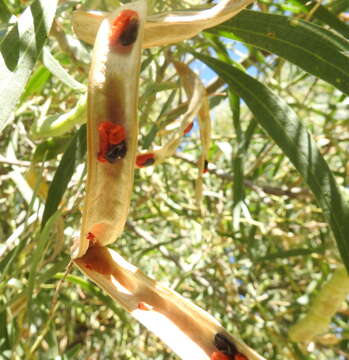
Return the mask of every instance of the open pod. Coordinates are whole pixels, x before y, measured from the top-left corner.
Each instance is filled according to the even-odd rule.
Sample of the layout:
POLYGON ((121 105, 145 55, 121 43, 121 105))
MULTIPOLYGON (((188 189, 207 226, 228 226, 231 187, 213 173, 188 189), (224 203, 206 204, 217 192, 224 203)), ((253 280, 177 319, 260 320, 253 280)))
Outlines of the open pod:
POLYGON ((195 84, 198 83, 203 92, 201 102, 201 106, 198 112, 198 119, 200 134, 200 138, 202 149, 202 151, 198 161, 198 177, 196 181, 195 192, 197 204, 202 212, 203 180, 203 174, 207 172, 208 160, 208 155, 211 139, 211 126, 210 111, 206 88, 197 74, 189 68, 189 66, 184 63, 179 62, 175 62, 176 69, 182 80, 186 92, 189 97, 193 94, 195 84))
POLYGON ((169 129, 165 130, 170 136, 169 140, 161 147, 137 155, 136 162, 136 166, 141 168, 142 167, 152 165, 156 165, 162 162, 167 158, 173 155, 176 151, 182 140, 183 136, 192 126, 194 119, 199 113, 206 95, 206 90, 203 84, 199 78, 186 64, 179 62, 173 62, 181 79, 182 84, 186 92, 188 99, 188 107, 185 113, 177 120, 170 124, 169 129))
POLYGON ((208 160, 208 155, 211 139, 211 126, 210 111, 207 93, 204 85, 198 75, 190 69, 188 65, 182 62, 175 61, 174 65, 180 78, 188 98, 188 106, 187 110, 180 118, 173 122, 166 128, 159 132, 159 135, 170 135, 170 140, 160 148, 141 153, 137 155, 136 162, 136 167, 143 167, 158 164, 174 154, 181 142, 183 135, 187 134, 193 127, 193 120, 197 115, 200 132, 200 140, 202 147, 202 151, 198 161, 198 176, 196 182, 195 190, 196 202, 202 212, 203 174, 207 172, 208 160))
POLYGON ((134 167, 137 144, 138 131, 137 110, 138 86, 141 52, 146 5, 145 1, 139 1, 120 8, 104 19, 100 26, 93 51, 91 68, 89 76, 87 122, 88 169, 86 191, 80 239, 74 252, 74 257, 81 257, 86 251, 90 242, 103 246, 115 241, 118 236, 122 233, 127 217, 133 185, 134 167))
MULTIPOLYGON (((223 0, 216 5, 209 9, 196 11, 178 11, 153 15, 147 17, 145 27, 145 33, 143 47, 148 48, 158 46, 163 46, 179 42, 194 37, 200 32, 208 28, 213 27, 229 19, 238 13, 244 8, 253 2, 253 0, 223 0)), ((93 11, 88 12, 79 10, 74 12, 72 21, 75 32, 80 39, 90 44, 94 44, 99 25, 107 15, 106 13, 93 11)))
MULTIPOLYGON (((123 259, 117 252, 105 246, 114 242, 123 230, 126 221, 132 191, 138 134, 137 111, 138 85, 143 32, 146 9, 145 1, 139 1, 121 7, 104 19, 99 28, 93 52, 91 68, 89 78, 87 111, 88 115, 88 170, 85 200, 80 238, 74 251, 74 263, 92 280, 118 302, 139 321, 166 343, 169 347, 183 359, 210 360, 244 360, 263 359, 245 344, 229 335, 213 317, 176 293, 143 274, 140 270, 123 259)), ((168 145, 158 151, 158 161, 173 153, 179 144, 185 130, 199 112, 206 94, 205 89, 199 78, 185 65, 176 62, 176 66, 190 100, 188 108, 168 145)))
POLYGON ((84 256, 75 260, 75 264, 91 279, 104 290, 135 318, 156 335, 165 343, 182 359, 208 360, 212 358, 212 354, 218 351, 215 342, 216 334, 221 334, 235 346, 236 352, 240 356, 239 360, 263 360, 263 358, 241 341, 228 334, 220 324, 209 314, 172 290, 149 278, 136 267, 129 263, 115 251, 105 247, 90 247, 84 256))

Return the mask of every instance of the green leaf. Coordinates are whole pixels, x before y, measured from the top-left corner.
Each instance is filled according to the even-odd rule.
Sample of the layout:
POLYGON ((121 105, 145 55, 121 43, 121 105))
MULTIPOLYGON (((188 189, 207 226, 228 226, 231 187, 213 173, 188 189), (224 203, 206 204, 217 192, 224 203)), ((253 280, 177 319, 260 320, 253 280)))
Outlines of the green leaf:
POLYGON ((319 5, 318 2, 314 1, 304 0, 295 0, 300 4, 305 5, 305 8, 310 11, 316 6, 318 6, 316 10, 313 14, 314 17, 320 20, 331 27, 332 28, 340 33, 347 38, 349 38, 349 26, 345 23, 338 19, 337 16, 330 11, 324 6, 323 5, 319 5))
POLYGON ((146 88, 140 100, 140 103, 144 103, 143 102, 150 97, 154 96, 159 92, 174 89, 178 87, 176 83, 175 82, 167 81, 163 81, 165 82, 158 83, 154 82, 149 84, 146 88))
POLYGON ((62 199, 66 189, 73 174, 76 166, 77 158, 77 154, 81 151, 84 153, 86 150, 86 126, 82 125, 71 141, 61 160, 53 179, 49 189, 46 203, 43 215, 42 226, 44 226, 49 218, 55 213, 58 208, 59 204, 62 199), (82 144, 79 148, 79 143, 82 144))
POLYGON ((24 91, 21 96, 21 102, 25 100, 27 97, 40 93, 40 92, 47 81, 50 78, 51 74, 44 66, 39 66, 34 72, 27 83, 27 84, 24 91))
POLYGON ((8 332, 7 328, 8 324, 7 313, 6 309, 5 309, 0 312, 0 350, 2 354, 5 350, 7 350, 11 349, 10 341, 8 332))
POLYGON ((70 140, 71 140, 71 136, 64 136, 60 137, 52 138, 41 143, 36 147, 33 157, 33 161, 36 162, 47 161, 51 160, 61 153, 64 152, 68 145, 70 140))
POLYGON ((332 13, 337 15, 343 12, 347 12, 349 9, 349 5, 348 0, 332 0, 327 6, 332 13))
POLYGON ((86 123, 87 97, 84 93, 80 98, 74 107, 69 111, 65 113, 61 114, 53 115, 37 119, 33 124, 31 128, 31 133, 34 138, 47 137, 53 137, 62 135, 71 130, 75 125, 86 123))
POLYGON ((43 52, 43 62, 46 68, 61 81, 68 86, 74 90, 82 91, 86 91, 86 86, 77 81, 72 77, 69 74, 55 58, 47 47, 44 47, 43 52))
MULTIPOLYGON (((103 294, 103 293, 98 287, 82 278, 77 276, 71 275, 66 276, 66 280, 74 284, 79 286, 79 287, 93 296, 97 297, 97 298, 109 308, 126 324, 128 321, 126 316, 123 310, 119 309, 115 304, 114 300, 108 296, 103 294)), ((62 276, 57 276, 60 277, 62 276)))
POLYGON ((35 64, 46 41, 55 15, 57 0, 48 1, 42 0, 36 0, 31 6, 27 8, 19 18, 17 24, 10 30, 1 43, 0 54, 0 132, 4 128, 22 93, 35 64))
POLYGON ((235 154, 232 160, 233 170, 234 170, 233 191, 233 208, 239 205, 239 204, 244 198, 244 184, 243 186, 244 178, 244 173, 243 164, 244 166, 243 157, 243 135, 241 127, 240 110, 240 98, 231 91, 229 91, 230 108, 232 109, 233 125, 235 131, 237 144, 235 154))
POLYGON ((142 148, 147 149, 149 149, 151 144, 153 141, 159 129, 159 126, 156 124, 154 124, 151 128, 149 132, 143 139, 142 148))
POLYGON ((0 0, 0 21, 3 23, 7 23, 9 20, 11 16, 11 14, 6 4, 5 4, 3 0, 0 0))
POLYGON ((305 256, 313 254, 324 254, 324 253, 326 249, 324 246, 317 246, 319 247, 309 248, 299 248, 288 250, 271 253, 265 256, 259 257, 253 260, 256 262, 266 262, 271 261, 277 259, 286 259, 292 257, 301 256, 305 256))
POLYGON ((27 307, 29 316, 31 315, 30 310, 32 299, 34 289, 40 263, 43 258, 45 253, 45 249, 47 249, 47 245, 50 240, 51 236, 51 232, 54 224, 59 216, 61 216, 60 212, 56 211, 48 220, 42 230, 39 237, 34 251, 30 259, 30 270, 27 289, 28 304, 27 307))
POLYGON ((349 49, 349 42, 343 38, 329 31, 305 21, 284 16, 268 14, 248 10, 244 10, 232 19, 219 26, 208 31, 215 34, 229 38, 236 39, 276 54, 297 65, 306 71, 328 82, 349 95, 349 58, 346 54, 349 49))
POLYGON ((307 183, 314 194, 316 199, 333 231, 343 261, 349 271, 349 205, 342 194, 326 162, 319 151, 314 141, 303 124, 299 121, 291 108, 268 88, 258 81, 241 71, 223 62, 198 53, 193 53, 196 57, 210 67, 221 77, 225 80, 232 90, 238 94, 247 104, 259 123, 281 149, 294 165, 307 183))

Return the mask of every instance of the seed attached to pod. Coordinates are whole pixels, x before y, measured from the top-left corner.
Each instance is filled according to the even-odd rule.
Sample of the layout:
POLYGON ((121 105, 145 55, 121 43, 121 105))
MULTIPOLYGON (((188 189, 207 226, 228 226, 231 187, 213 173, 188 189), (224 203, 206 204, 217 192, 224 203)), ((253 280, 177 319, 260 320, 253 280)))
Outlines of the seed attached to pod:
POLYGON ((136 165, 141 168, 142 167, 146 167, 151 165, 154 164, 155 161, 155 157, 153 153, 149 153, 147 154, 142 154, 137 156, 136 161, 136 165))
POLYGON ((216 333, 214 340, 214 343, 216 347, 219 351, 213 352, 211 356, 211 360, 248 360, 247 357, 238 351, 234 343, 231 341, 224 335, 220 333, 216 333))
POLYGON ((139 302, 137 307, 139 307, 137 308, 144 311, 148 311, 152 310, 153 307, 148 304, 144 302, 139 302))
POLYGON ((233 359, 229 356, 220 351, 217 351, 213 352, 211 356, 211 360, 231 360, 233 359))
POLYGON ((139 27, 139 21, 138 16, 136 12, 131 10, 123 10, 120 14, 114 21, 112 25, 110 38, 109 39, 110 46, 118 52, 121 53, 128 53, 131 49, 130 45, 132 45, 137 39, 139 27))
POLYGON ((220 333, 215 334, 214 343, 217 349, 227 355, 233 356, 238 353, 236 346, 224 335, 220 333))
POLYGON ((240 353, 237 353, 234 358, 234 360, 248 360, 246 356, 240 353))
POLYGON ((120 41, 121 45, 125 46, 129 46, 135 42, 137 38, 139 25, 138 20, 137 18, 131 18, 128 23, 124 30, 120 36, 120 41))
POLYGON ((185 135, 191 131, 193 127, 193 122, 191 122, 185 129, 183 132, 183 135, 185 135))
POLYGON ((208 171, 208 162, 209 161, 205 160, 204 165, 203 173, 207 173, 208 171))
POLYGON ((109 122, 101 122, 98 129, 99 133, 99 139, 100 143, 98 155, 98 160, 101 162, 106 162, 113 163, 117 160, 125 157, 127 151, 127 147, 125 139, 126 135, 123 126, 109 122))
POLYGON ((127 146, 125 141, 123 141, 119 144, 115 145, 111 145, 108 150, 106 154, 105 153, 105 158, 109 163, 113 163, 117 160, 124 158, 127 152, 127 146))
POLYGON ((90 246, 95 246, 97 244, 97 240, 95 235, 91 232, 88 232, 86 237, 89 242, 89 246, 92 247, 90 246))
POLYGON ((95 236, 92 232, 88 232, 87 237, 88 240, 91 241, 95 241, 95 236))

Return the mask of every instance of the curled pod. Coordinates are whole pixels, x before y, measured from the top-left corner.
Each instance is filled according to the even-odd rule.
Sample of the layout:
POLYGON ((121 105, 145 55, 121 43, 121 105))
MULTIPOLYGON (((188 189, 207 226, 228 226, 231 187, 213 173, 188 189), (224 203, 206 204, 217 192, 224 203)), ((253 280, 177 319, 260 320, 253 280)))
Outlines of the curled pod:
POLYGON ((146 1, 138 1, 121 7, 104 19, 99 28, 93 51, 89 77, 88 94, 88 168, 86 194, 80 239, 78 247, 74 252, 73 257, 80 257, 85 254, 90 244, 91 233, 94 237, 94 245, 103 246, 113 242, 122 233, 128 212, 133 184, 134 171, 138 132, 137 109, 138 87, 144 20, 146 15, 146 1))

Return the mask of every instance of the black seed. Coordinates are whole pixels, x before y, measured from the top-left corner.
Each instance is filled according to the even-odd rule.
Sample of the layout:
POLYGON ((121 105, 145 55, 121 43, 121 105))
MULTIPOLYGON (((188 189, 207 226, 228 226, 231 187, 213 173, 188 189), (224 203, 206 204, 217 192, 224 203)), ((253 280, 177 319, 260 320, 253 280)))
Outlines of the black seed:
POLYGON ((124 158, 127 152, 127 148, 126 141, 122 141, 121 143, 115 145, 111 145, 108 150, 105 156, 106 160, 110 163, 114 163, 116 160, 124 158))
POLYGON ((234 357, 238 352, 236 346, 224 335, 220 333, 217 333, 215 336, 214 343, 217 349, 227 355, 230 356, 234 357))
POLYGON ((133 44, 136 40, 138 35, 139 23, 137 18, 131 18, 129 22, 126 26, 126 27, 122 33, 119 38, 121 45, 126 46, 133 44))
POLYGON ((154 164, 155 160, 155 158, 150 158, 148 159, 144 162, 142 166, 147 167, 145 166, 149 166, 153 164, 154 164))

